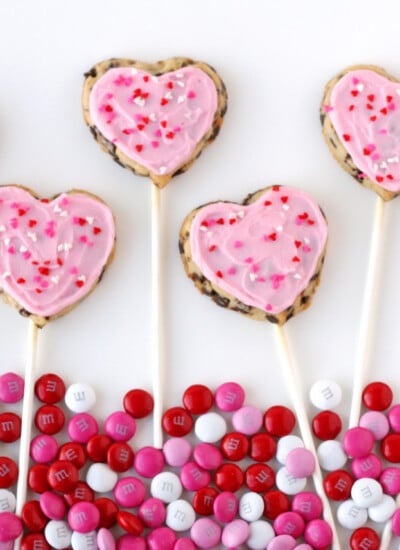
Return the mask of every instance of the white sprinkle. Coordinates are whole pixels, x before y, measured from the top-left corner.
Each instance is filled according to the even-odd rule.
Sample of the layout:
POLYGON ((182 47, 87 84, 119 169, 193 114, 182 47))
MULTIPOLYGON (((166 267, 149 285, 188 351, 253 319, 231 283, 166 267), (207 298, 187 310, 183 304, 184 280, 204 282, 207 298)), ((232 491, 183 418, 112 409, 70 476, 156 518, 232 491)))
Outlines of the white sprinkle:
POLYGON ((158 77, 156 76, 152 76, 151 79, 153 82, 157 83, 158 81, 158 77))
POLYGON ((145 105, 145 100, 139 96, 138 95, 135 99, 134 97, 134 103, 142 107, 145 105))
POLYGON ((289 210, 290 207, 288 206, 290 205, 284 204, 282 205, 282 209, 287 210, 285 211, 289 210))
POLYGON ((68 215, 68 211, 64 210, 60 213, 60 217, 67 217, 68 215))
POLYGON ((59 205, 57 203, 54 207, 54 212, 56 213, 61 212, 61 209, 59 205))
POLYGON ((257 276, 255 273, 250 273, 249 276, 250 280, 253 282, 256 280, 257 276))
POLYGON ((57 250, 60 252, 64 250, 64 246, 63 244, 59 244, 57 247, 57 250))
POLYGON ((159 168, 159 173, 160 175, 164 175, 166 173, 167 169, 165 166, 163 166, 159 168))
POLYGON ((277 226, 276 229, 277 232, 281 232, 283 230, 283 226, 279 225, 281 226, 277 226))
POLYGON ((383 161, 380 165, 380 168, 385 169, 387 168, 387 163, 383 161))
POLYGON ((92 225, 94 220, 94 218, 92 217, 86 217, 86 221, 90 224, 88 225, 92 225))
POLYGON ((166 99, 170 100, 173 99, 173 94, 171 92, 167 92, 165 96, 165 100, 166 99))
POLYGON ((184 117, 188 119, 191 119, 192 117, 192 113, 190 112, 186 112, 188 113, 184 113, 184 117))
POLYGON ((230 219, 234 219, 236 218, 236 214, 234 212, 230 212, 232 213, 229 213, 228 218, 230 219))
POLYGON ((301 279, 301 275, 297 273, 292 276, 296 279, 301 279))
POLYGON ((205 231, 203 232, 207 231, 207 227, 205 226, 200 226, 200 231, 205 231))
POLYGON ((131 68, 131 73, 132 75, 136 75, 138 71, 136 68, 131 68))
POLYGON ((244 211, 239 211, 237 214, 238 217, 242 219, 243 218, 245 214, 244 211))
POLYGON ((177 103, 179 104, 184 102, 186 98, 186 96, 184 95, 180 95, 182 96, 178 96, 177 103))
POLYGON ((59 276, 52 276, 51 279, 52 282, 56 284, 58 284, 59 280, 59 276))
POLYGON ((400 89, 396 89, 397 96, 398 95, 400 95, 400 89))
POLYGON ((310 244, 310 239, 306 237, 304 237, 304 241, 306 244, 310 244))
POLYGON ((214 236, 213 235, 213 230, 212 232, 211 230, 207 232, 207 236, 210 237, 214 236))
POLYGON ((64 250, 67 251, 71 250, 72 248, 72 243, 64 243, 64 250))
POLYGON ((6 229, 7 228, 3 225, 1 225, 0 228, 0 232, 4 232, 6 229))
POLYGON ((176 83, 179 87, 183 87, 185 86, 184 82, 180 81, 177 81, 176 83))
POLYGON ((31 238, 33 242, 36 242, 37 240, 37 236, 35 232, 28 232, 27 235, 31 238))
POLYGON ((378 165, 377 163, 373 163, 373 167, 374 171, 378 171, 379 166, 378 165))
POLYGON ((7 271, 8 272, 4 272, 2 275, 3 279, 7 278, 11 276, 11 273, 7 271))
POLYGON ((152 122, 156 121, 156 115, 155 113, 151 113, 150 115, 149 113, 149 118, 152 122))
POLYGON ((85 282, 86 280, 86 279, 85 275, 81 275, 78 277, 78 281, 80 281, 85 282))
POLYGON ((395 162, 399 162, 399 158, 396 154, 396 156, 394 156, 390 158, 387 159, 387 162, 391 163, 395 162))
POLYGON ((22 245, 21 245, 19 249, 20 253, 21 251, 22 253, 27 251, 28 250, 26 246, 22 245))
POLYGON ((179 79, 184 78, 184 74, 182 73, 176 73, 175 76, 178 80, 179 79))
POLYGON ((7 247, 10 243, 10 238, 5 238, 4 241, 4 243, 7 247))
POLYGON ((356 89, 361 92, 363 91, 364 87, 365 86, 361 83, 359 83, 358 85, 357 83, 356 89))

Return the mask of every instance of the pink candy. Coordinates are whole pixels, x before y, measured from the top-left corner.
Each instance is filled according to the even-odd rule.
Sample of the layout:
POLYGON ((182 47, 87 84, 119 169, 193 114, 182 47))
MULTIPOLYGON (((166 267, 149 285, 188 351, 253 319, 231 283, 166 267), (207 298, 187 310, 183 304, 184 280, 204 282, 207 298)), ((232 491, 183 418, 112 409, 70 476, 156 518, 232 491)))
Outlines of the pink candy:
POLYGON ((202 468, 209 470, 215 470, 221 465, 223 461, 223 457, 221 452, 216 446, 209 443, 201 443, 196 445, 193 452, 193 456, 197 464, 202 468))
POLYGON ((146 495, 146 488, 143 482, 139 479, 135 477, 126 477, 119 479, 114 488, 113 494, 116 501, 119 505, 128 508, 132 508, 142 504, 146 495))
POLYGON ((245 396, 245 393, 243 389, 239 384, 233 382, 229 382, 223 384, 218 387, 215 393, 215 403, 216 407, 222 411, 226 412, 230 412, 238 410, 243 404, 245 396))
POLYGON ((164 456, 162 451, 153 447, 142 447, 136 454, 134 460, 134 466, 138 474, 146 478, 152 478, 163 470, 165 465, 165 461, 164 456))
POLYGON ((99 549, 100 550, 115 550, 116 546, 115 540, 110 530, 109 530, 105 528, 100 528, 97 535, 97 542, 99 549))
POLYGON ((134 418, 128 414, 122 411, 118 411, 113 413, 107 417, 104 423, 104 427, 106 434, 110 436, 114 441, 127 441, 133 437, 136 432, 136 422, 134 418))
POLYGON ((328 546, 332 543, 332 531, 328 523, 320 519, 316 519, 311 521, 306 525, 304 533, 304 537, 306 542, 316 549, 322 549, 328 546))
POLYGON ((350 457, 355 458, 361 458, 365 457, 371 453, 374 443, 374 438, 370 431, 364 428, 360 427, 356 427, 348 430, 345 432, 343 440, 343 446, 346 452, 350 457))
POLYGON ((253 406, 244 406, 234 412, 232 419, 232 423, 235 430, 246 435, 253 435, 259 431, 263 423, 263 416, 260 410, 253 406))
POLYGON ((63 498, 59 495, 55 493, 50 491, 46 491, 40 495, 40 507, 45 516, 52 520, 62 520, 66 513, 66 506, 63 498))
POLYGON ((270 541, 267 547, 267 550, 293 550, 296 546, 296 541, 292 536, 288 535, 279 535, 270 541))
POLYGON ((180 474, 180 478, 183 486, 188 490, 192 491, 196 491, 206 486, 210 483, 211 479, 210 473, 200 467, 194 462, 187 462, 182 468, 180 474))
POLYGON ((0 375, 0 401, 7 403, 15 403, 19 401, 23 398, 24 388, 24 381, 21 377, 14 373, 10 372, 0 375))
POLYGON ((391 427, 393 431, 399 433, 400 431, 400 405, 394 405, 390 410, 388 414, 388 418, 390 426, 391 427))
POLYGON ((351 469, 355 477, 359 479, 365 477, 376 479, 379 477, 382 471, 382 462, 375 454, 371 454, 363 458, 357 458, 352 461, 351 465, 351 469))
POLYGON ((78 413, 72 417, 68 423, 67 430, 69 436, 71 440, 80 443, 87 443, 91 437, 98 433, 98 424, 95 418, 91 415, 87 413, 78 413))
POLYGON ((58 450, 58 444, 55 438, 52 436, 41 434, 32 439, 30 447, 30 455, 33 460, 38 463, 49 463, 55 460, 57 456, 58 450))
POLYGON ((145 526, 152 528, 159 527, 162 525, 165 520, 166 516, 166 511, 164 503, 160 499, 156 498, 148 498, 140 505, 138 513, 139 518, 141 519, 145 526))
POLYGON ((228 523, 232 521, 235 517, 238 511, 239 503, 238 498, 232 492, 224 491, 218 495, 215 499, 213 507, 214 514, 219 521, 223 523, 228 523))
POLYGON ((305 521, 310 521, 318 518, 322 515, 323 507, 322 502, 320 497, 314 493, 310 492, 301 492, 294 496, 292 503, 292 511, 296 512, 302 516, 305 521))
POLYGON ((142 537, 127 534, 120 537, 117 542, 117 550, 146 550, 147 546, 146 544, 146 540, 142 537))
POLYGON ((274 522, 274 529, 277 535, 289 535, 295 538, 297 538, 301 536, 304 530, 305 526, 304 520, 301 515, 295 512, 284 512, 277 517, 274 522))
MULTIPOLYGON (((173 549, 175 543, 177 539, 177 537, 174 531, 168 527, 160 527, 153 530, 147 537, 148 550, 162 550, 173 549)), ((127 548, 127 550, 131 550, 131 548, 127 548)))
POLYGON ((204 549, 208 549, 215 548, 218 544, 221 538, 221 529, 219 525, 214 521, 208 518, 200 518, 194 522, 190 532, 191 537, 193 541, 199 548, 204 549))
POLYGON ((0 542, 4 543, 10 541, 17 539, 22 533, 23 527, 22 523, 19 517, 14 514, 10 512, 2 512, 0 515, 0 542))
POLYGON ((241 545, 245 543, 249 535, 249 526, 247 522, 241 519, 236 519, 226 525, 223 530, 221 539, 223 544, 226 548, 233 548, 241 545))
POLYGON ((175 467, 179 467, 184 465, 189 460, 191 453, 191 446, 189 442, 185 439, 176 437, 169 439, 164 443, 163 450, 166 462, 171 466, 175 467))
POLYGON ((77 531, 80 533, 87 533, 97 528, 100 521, 100 513, 97 507, 92 502, 83 501, 72 505, 68 513, 68 523, 72 530, 77 531))
POLYGON ((359 426, 368 429, 372 433, 374 438, 378 441, 382 439, 386 436, 389 431, 389 424, 388 420, 385 415, 381 412, 373 411, 368 411, 362 415, 360 419, 359 426))
POLYGON ((311 475, 315 471, 316 461, 314 455, 307 449, 298 447, 290 451, 286 458, 285 465, 288 471, 293 477, 298 478, 305 478, 311 475))

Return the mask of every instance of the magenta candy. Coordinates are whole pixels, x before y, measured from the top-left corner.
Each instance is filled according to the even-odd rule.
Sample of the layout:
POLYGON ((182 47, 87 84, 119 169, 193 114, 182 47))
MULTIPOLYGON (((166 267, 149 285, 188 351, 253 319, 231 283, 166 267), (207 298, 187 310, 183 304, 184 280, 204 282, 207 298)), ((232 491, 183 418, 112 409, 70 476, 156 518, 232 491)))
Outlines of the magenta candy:
POLYGON ((358 479, 366 477, 376 479, 381 475, 382 471, 382 463, 378 456, 371 454, 363 458, 354 459, 351 463, 351 469, 355 477, 358 479))
POLYGON ((236 519, 226 525, 223 530, 221 539, 224 546, 228 548, 234 548, 241 545, 245 543, 245 542, 249 536, 250 531, 248 523, 242 519, 236 519))
POLYGON ((385 414, 381 412, 375 411, 368 411, 362 415, 359 422, 359 426, 368 429, 373 435, 374 439, 378 441, 383 439, 387 435, 389 431, 389 423, 387 418, 385 414))
POLYGON ((123 411, 116 411, 108 416, 105 421, 104 424, 105 433, 111 437, 115 441, 121 441, 125 442, 132 438, 136 432, 136 422, 134 418, 127 413, 123 411))
POLYGON ((58 445, 57 441, 53 436, 41 434, 32 439, 30 446, 30 455, 33 461, 40 464, 45 463, 53 462, 56 458, 58 453, 58 445))
POLYGON ((177 438, 172 438, 166 441, 163 446, 163 451, 165 459, 168 465, 175 467, 179 467, 184 465, 190 458, 192 449, 190 444, 186 439, 175 437, 177 438))
POLYGON ((209 470, 213 470, 218 468, 222 464, 223 460, 222 454, 220 450, 214 445, 209 443, 201 443, 196 445, 194 449, 193 454, 194 459, 199 466, 204 469, 209 470))
POLYGON ((206 549, 215 548, 220 541, 221 537, 221 528, 216 522, 211 519, 207 518, 200 518, 194 522, 191 528, 190 533, 191 538, 198 547, 202 549, 206 549))
POLYGON ((91 415, 87 413, 78 413, 73 416, 68 423, 67 429, 68 435, 72 441, 80 443, 87 443, 90 438, 98 433, 98 424, 95 418, 91 415))
POLYGON ((280 514, 274 521, 273 528, 277 535, 290 535, 297 539, 304 531, 305 524, 304 520, 301 515, 296 512, 285 512, 280 514))
POLYGON ((110 530, 105 528, 100 528, 97 535, 97 542, 99 550, 115 550, 116 548, 116 544, 115 539, 110 530))
POLYGON ((394 513, 391 520, 392 524, 392 530, 393 532, 396 536, 400 536, 400 509, 397 509, 394 513))
POLYGON ((400 431, 400 404, 396 405, 391 408, 388 414, 388 419, 391 429, 395 432, 399 433, 400 431))
POLYGON ((322 549, 331 545, 333 537, 332 533, 332 529, 326 521, 319 519, 308 522, 305 528, 304 534, 304 538, 306 542, 316 549, 322 549))
POLYGON ((374 442, 374 438, 372 434, 369 430, 359 427, 351 428, 345 432, 343 440, 343 446, 345 451, 350 457, 355 458, 361 458, 365 457, 370 454, 373 448, 374 442))
POLYGON ((165 465, 165 461, 164 456, 162 451, 153 447, 147 446, 149 447, 144 447, 137 451, 134 458, 134 467, 138 474, 146 478, 151 478, 163 471, 165 465))
POLYGON ((225 412, 232 412, 238 410, 243 404, 245 397, 245 393, 243 388, 238 384, 234 382, 230 382, 222 384, 218 387, 215 393, 215 404, 218 409, 225 412))
POLYGON ((0 401, 6 403, 14 403, 19 402, 23 398, 24 388, 24 380, 18 375, 12 372, 8 372, 0 376, 0 401))
POLYGON ((10 541, 6 542, 0 542, 0 550, 13 550, 14 548, 14 541, 10 541))
POLYGON ((389 495, 396 496, 400 491, 400 468, 392 466, 394 467, 389 467, 384 469, 379 479, 379 481, 383 489, 384 493, 389 495))
POLYGON ((292 511, 296 512, 302 516, 305 521, 308 521, 319 518, 321 516, 323 509, 321 498, 317 494, 310 492, 300 492, 293 497, 292 504, 292 511))
POLYGON ((151 531, 147 537, 148 550, 173 550, 175 544, 177 539, 176 533, 168 527, 160 527, 151 531))
POLYGON ((304 478, 308 477, 313 474, 315 470, 316 462, 315 458, 312 452, 304 448, 299 447, 291 450, 287 456, 285 463, 286 468, 291 475, 295 478, 304 478))
POLYGON ((46 491, 40 495, 39 503, 42 511, 46 517, 52 520, 62 520, 66 513, 66 507, 64 499, 59 495, 51 491, 46 491))
POLYGON ((214 501, 213 508, 214 514, 219 521, 223 523, 228 523, 232 521, 235 517, 238 511, 239 505, 239 501, 235 494, 231 492, 225 491, 217 495, 214 501))
POLYGON ((120 537, 117 542, 117 550, 146 550, 147 546, 146 541, 143 537, 127 534, 120 537))
POLYGON ((136 477, 128 476, 118 480, 113 490, 114 497, 117 503, 122 507, 131 508, 138 506, 143 503, 146 495, 146 488, 143 482, 136 477))
POLYGON ((10 512, 2 512, 0 515, 0 542, 7 542, 16 540, 21 534, 23 530, 23 526, 22 522, 19 517, 15 514, 10 512))
POLYGON ((162 525, 166 517, 166 509, 164 503, 160 499, 151 497, 145 500, 140 506, 138 511, 138 515, 141 520, 146 527, 154 528, 159 527, 162 525))
POLYGON ((196 546, 190 538, 186 537, 181 537, 183 538, 178 539, 175 544, 174 546, 174 550, 196 550, 196 546))
POLYGON ((296 545, 296 541, 292 536, 288 535, 278 535, 278 536, 271 540, 267 546, 267 550, 292 550, 294 549, 296 545))
POLYGON ((263 415, 261 411, 257 408, 253 406, 244 406, 233 413, 232 418, 232 423, 235 430, 240 433, 247 435, 252 435, 258 432, 263 424, 263 415))
POLYGON ((72 530, 77 531, 80 533, 87 533, 97 528, 100 521, 100 513, 97 507, 93 503, 85 501, 79 502, 72 505, 68 513, 68 523, 72 530))
POLYGON ((210 484, 211 478, 210 474, 208 471, 201 468, 194 462, 187 462, 182 468, 180 474, 180 479, 182 484, 184 488, 190 491, 196 491, 210 484))

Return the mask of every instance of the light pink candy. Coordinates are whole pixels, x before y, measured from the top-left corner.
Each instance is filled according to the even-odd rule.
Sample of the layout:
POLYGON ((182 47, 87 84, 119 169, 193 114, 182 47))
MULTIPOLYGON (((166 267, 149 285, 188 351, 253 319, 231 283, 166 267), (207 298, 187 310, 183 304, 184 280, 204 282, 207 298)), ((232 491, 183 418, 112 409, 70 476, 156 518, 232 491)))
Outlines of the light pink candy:
POLYGON ((173 530, 168 527, 160 527, 151 531, 147 537, 148 550, 172 550, 176 542, 177 538, 176 534, 173 530))
POLYGON ((24 380, 18 375, 12 372, 8 372, 0 376, 0 401, 7 403, 15 403, 19 401, 23 398, 24 388, 24 380))
POLYGON ((380 484, 382 485, 383 491, 387 494, 395 496, 400 492, 400 468, 392 466, 394 467, 389 467, 384 469, 379 479, 380 484))
POLYGON ((315 470, 316 461, 314 455, 307 449, 298 447, 291 450, 288 454, 285 463, 286 468, 291 475, 296 478, 305 478, 313 474, 315 470))
POLYGON ((191 453, 191 447, 190 443, 186 440, 182 438, 171 438, 164 443, 163 450, 164 456, 166 461, 168 465, 175 467, 179 467, 184 465, 189 460, 191 453))
POLYGON ((151 478, 163 471, 165 465, 165 461, 164 456, 162 451, 153 447, 148 446, 140 449, 136 452, 134 459, 134 467, 138 474, 146 478, 151 478))
POLYGON ((209 470, 215 470, 221 465, 223 461, 223 457, 221 451, 215 445, 208 443, 203 442, 195 446, 193 453, 193 456, 197 464, 202 468, 209 470))
POLYGON ((355 458, 361 458, 367 456, 371 453, 374 443, 374 438, 371 432, 365 428, 359 427, 355 427, 347 430, 344 435, 343 442, 343 446, 345 451, 350 457, 355 458))
POLYGON ((133 476, 130 476, 119 479, 114 488, 113 493, 116 501, 121 507, 132 508, 141 505, 145 499, 146 493, 146 488, 143 482, 139 479, 133 476))
POLYGON ((196 491, 210 484, 211 478, 210 473, 200 467, 194 462, 187 462, 182 468, 180 474, 180 479, 182 484, 184 488, 190 491, 196 491))
POLYGON ((13 550, 14 548, 14 541, 10 541, 6 542, 0 542, 0 550, 13 550))
POLYGON ((97 535, 97 542, 99 549, 100 550, 115 550, 116 548, 116 543, 114 537, 109 529, 104 528, 100 528, 97 535))
POLYGON ((87 413, 78 413, 72 417, 68 423, 67 429, 68 435, 72 441, 80 443, 87 443, 91 437, 98 433, 98 424, 95 418, 91 415, 87 413))
POLYGON ((238 384, 234 382, 228 382, 223 384, 218 387, 215 393, 215 404, 218 409, 225 412, 232 412, 238 410, 243 404, 245 397, 245 393, 243 388, 238 384))
POLYGON ((223 523, 228 523, 232 521, 235 517, 238 511, 239 503, 238 499, 234 493, 228 491, 224 491, 219 494, 216 497, 213 504, 213 510, 214 514, 219 521, 223 523))
POLYGON ((136 432, 136 423, 135 419, 124 411, 116 411, 107 417, 104 423, 104 427, 106 434, 110 436, 114 441, 127 441, 133 437, 136 432))
POLYGON ((235 411, 232 417, 232 423, 235 430, 243 434, 248 435, 253 435, 259 431, 263 423, 263 415, 261 411, 257 408, 253 406, 245 406, 235 411))
POLYGON ((316 549, 322 549, 331 545, 333 536, 332 535, 332 529, 326 521, 319 519, 315 519, 308 522, 305 528, 304 534, 304 538, 306 542, 316 549))
POLYGON ((382 412, 374 411, 368 411, 362 415, 359 422, 359 426, 368 429, 373 435, 374 439, 378 441, 383 439, 387 435, 389 431, 389 423, 387 417, 382 412))
POLYGON ((249 525, 247 522, 241 519, 236 519, 226 525, 223 530, 221 539, 224 546, 228 548, 234 548, 243 544, 244 544, 248 537, 250 532, 249 525))
POLYGON ((0 515, 0 542, 4 543, 15 540, 21 535, 23 528, 22 522, 18 516, 13 513, 9 512, 2 512, 0 515))
POLYGON ((278 535, 278 536, 271 540, 267 546, 267 550, 292 550, 294 549, 296 545, 296 541, 292 536, 288 535, 278 535))
POLYGON ((206 549, 215 548, 218 544, 221 538, 221 529, 219 525, 214 521, 208 518, 200 518, 194 522, 191 528, 190 533, 191 538, 198 547, 202 549, 206 549))
POLYGON ((50 435, 40 434, 32 439, 30 446, 30 455, 33 461, 37 463, 48 463, 54 461, 57 456, 58 450, 58 444, 56 439, 50 435))
POLYGON ((93 503, 84 501, 73 504, 68 513, 68 523, 72 530, 77 531, 80 533, 87 533, 97 528, 100 521, 100 513, 97 507, 93 503))
POLYGON ((300 537, 304 531, 305 525, 304 520, 300 514, 296 512, 285 512, 280 514, 274 521, 273 528, 277 535, 289 535, 295 538, 300 537))
POLYGON ((117 550, 146 550, 147 547, 145 539, 142 537, 137 536, 128 534, 120 536, 117 542, 117 550))
POLYGON ((62 520, 66 513, 66 506, 63 498, 59 495, 51 491, 46 491, 40 495, 39 503, 42 511, 46 517, 52 520, 62 520))
POLYGON ((363 458, 353 459, 351 463, 351 469, 356 478, 358 479, 366 477, 376 479, 381 475, 382 471, 382 463, 378 456, 371 454, 363 458))

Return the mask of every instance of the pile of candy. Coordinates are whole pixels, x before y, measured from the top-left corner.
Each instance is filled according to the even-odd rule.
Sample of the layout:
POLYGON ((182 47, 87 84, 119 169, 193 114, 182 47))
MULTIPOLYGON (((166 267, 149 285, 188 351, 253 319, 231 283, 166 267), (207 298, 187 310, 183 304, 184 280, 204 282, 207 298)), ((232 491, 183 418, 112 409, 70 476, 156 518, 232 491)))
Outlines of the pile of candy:
MULTIPOLYGON (((193 385, 184 392, 182 405, 168 409, 163 416, 163 429, 167 437, 162 450, 151 447, 131 448, 139 421, 153 412, 153 398, 143 389, 133 389, 124 396, 122 410, 111 413, 101 425, 90 413, 96 399, 93 389, 82 382, 66 388, 62 379, 54 374, 45 374, 36 382, 35 395, 41 405, 36 409, 35 424, 38 434, 32 439, 30 451, 32 462, 28 478, 29 490, 37 496, 24 505, 21 519, 15 515, 15 498, 11 490, 18 477, 18 468, 13 459, 0 456, 0 550, 11 550, 16 539, 22 535, 21 550, 43 550, 71 548, 75 550, 186 550, 217 547, 280 550, 327 549, 332 543, 332 530, 322 518, 322 503, 308 479, 315 470, 315 458, 294 432, 296 418, 289 409, 278 404, 264 411, 245 403, 245 392, 241 386, 232 382, 223 384, 214 392, 202 385, 193 385), (70 441, 58 444, 66 432, 70 441)), ((322 441, 318 449, 318 458, 323 469, 329 472, 325 479, 325 492, 334 501, 341 501, 337 514, 340 525, 353 530, 349 545, 354 550, 379 549, 379 536, 373 528, 363 526, 368 520, 384 522, 393 517, 393 531, 400 535, 400 516, 392 496, 400 493, 400 467, 385 467, 378 455, 372 453, 375 442, 379 441, 383 458, 390 462, 400 462, 398 439, 400 406, 391 407, 387 418, 381 411, 391 406, 392 393, 386 384, 376 382, 365 389, 363 400, 369 411, 362 416, 360 426, 344 433, 343 444, 336 439, 342 428, 341 418, 328 408, 340 403, 341 391, 334 383, 323 381, 312 387, 310 398, 321 410, 312 421, 313 434, 322 441), (349 470, 344 469, 348 456, 352 458, 349 470)), ((7 404, 21 401, 23 394, 23 380, 14 373, 0 375, 0 401, 7 404)), ((0 441, 10 444, 20 437, 21 421, 15 412, 2 412, 0 416, 0 441)))

